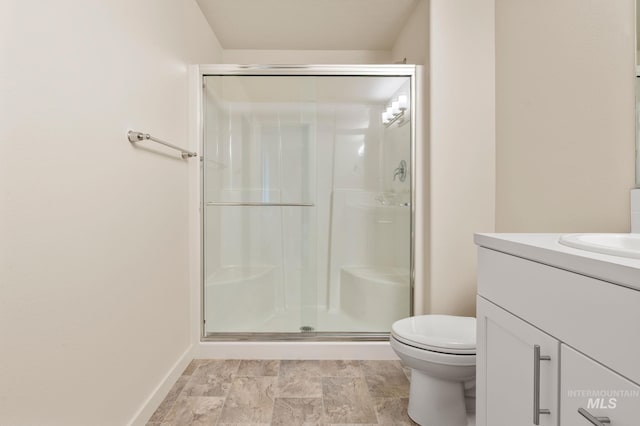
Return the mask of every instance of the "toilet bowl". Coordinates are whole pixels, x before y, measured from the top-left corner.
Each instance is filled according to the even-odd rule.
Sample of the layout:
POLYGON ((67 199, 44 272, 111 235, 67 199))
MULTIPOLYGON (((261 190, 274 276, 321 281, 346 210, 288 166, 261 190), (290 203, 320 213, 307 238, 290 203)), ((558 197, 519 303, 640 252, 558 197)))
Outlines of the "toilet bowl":
POLYGON ((390 339, 391 346, 404 364, 412 369, 408 413, 413 420, 422 426, 467 426, 467 418, 465 406, 464 385, 475 381, 476 351, 476 318, 441 315, 422 315, 403 319, 393 323, 390 339))

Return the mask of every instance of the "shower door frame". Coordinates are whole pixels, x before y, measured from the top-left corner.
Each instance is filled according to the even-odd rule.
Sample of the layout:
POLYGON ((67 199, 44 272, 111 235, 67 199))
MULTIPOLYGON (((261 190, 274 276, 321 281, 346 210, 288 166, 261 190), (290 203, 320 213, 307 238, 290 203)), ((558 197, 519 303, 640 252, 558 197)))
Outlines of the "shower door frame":
POLYGON ((207 333, 205 326, 205 294, 204 225, 205 210, 204 183, 204 122, 205 76, 282 76, 335 77, 353 76, 408 77, 410 81, 410 164, 411 170, 410 193, 410 271, 409 275, 410 307, 410 315, 422 313, 422 305, 415 300, 422 296, 422 288, 416 291, 415 281, 424 282, 422 268, 417 268, 416 236, 421 236, 422 226, 416 222, 416 214, 417 206, 423 207, 422 199, 417 196, 417 177, 425 175, 418 158, 417 136, 419 131, 417 109, 421 106, 417 96, 421 82, 420 76, 421 66, 413 65, 242 65, 215 65, 199 65, 191 67, 192 92, 195 98, 191 105, 196 107, 191 112, 195 128, 191 138, 196 140, 199 153, 198 182, 199 229, 198 234, 200 248, 199 265, 199 296, 195 296, 198 301, 199 341, 204 342, 255 341, 383 341, 388 340, 390 332, 219 332, 207 333))

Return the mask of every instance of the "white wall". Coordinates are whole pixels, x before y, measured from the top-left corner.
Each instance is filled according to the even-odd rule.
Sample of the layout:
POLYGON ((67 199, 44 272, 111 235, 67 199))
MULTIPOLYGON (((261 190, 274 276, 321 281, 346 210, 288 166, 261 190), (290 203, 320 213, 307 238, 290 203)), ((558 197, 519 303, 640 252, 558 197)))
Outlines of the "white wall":
POLYGON ((495 195, 494 62, 494 11, 493 0, 474 1, 468 0, 424 0, 419 3, 392 48, 392 57, 395 62, 406 56, 408 63, 425 64, 425 74, 423 116, 424 136, 421 141, 424 145, 423 155, 420 159, 426 166, 422 195, 425 203, 424 226, 425 241, 423 265, 425 272, 423 300, 423 312, 469 315, 475 314, 475 247, 473 243, 473 233, 494 230, 495 195))
POLYGON ((634 129, 635 31, 634 0, 606 1, 559 0, 551 2, 533 2, 526 0, 497 0, 496 4, 497 148, 497 231, 505 232, 629 232, 629 189, 634 186, 634 129))
POLYGON ((225 49, 223 56, 224 63, 231 64, 386 64, 390 63, 391 58, 389 51, 351 50, 260 50, 238 49, 225 49))
POLYGON ((409 64, 427 65, 428 61, 429 47, 429 0, 420 0, 395 41, 391 51, 391 57, 394 62, 401 61, 406 58, 409 64))
POLYGON ((120 425, 128 423, 190 345, 187 221, 187 164, 172 151, 145 143, 148 148, 131 146, 124 136, 129 128, 144 130, 182 146, 187 141, 187 64, 219 62, 221 48, 194 1, 175 0, 124 0, 33 2, 3 1, 0 12, 0 231, 0 424, 23 425, 120 425))
POLYGON ((430 0, 430 84, 430 182, 431 186, 430 249, 431 256, 430 311, 436 313, 471 315, 475 313, 475 285, 476 251, 472 233, 494 231, 495 219, 495 85, 494 22, 494 0, 430 0))

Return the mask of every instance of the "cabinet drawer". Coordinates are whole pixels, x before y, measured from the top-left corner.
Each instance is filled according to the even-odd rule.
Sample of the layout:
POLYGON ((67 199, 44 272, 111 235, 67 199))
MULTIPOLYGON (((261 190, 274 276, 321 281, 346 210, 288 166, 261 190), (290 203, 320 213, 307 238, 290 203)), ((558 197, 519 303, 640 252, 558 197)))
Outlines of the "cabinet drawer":
POLYGON ((637 426, 640 422, 640 387, 565 345, 561 345, 561 397, 561 426, 590 426, 594 424, 578 412, 579 408, 585 410, 594 417, 609 417, 611 426, 637 426))
POLYGON ((478 294, 558 339, 598 360, 636 383, 640 383, 640 292, 634 290, 546 265, 527 260, 485 248, 479 248, 478 285, 478 294))

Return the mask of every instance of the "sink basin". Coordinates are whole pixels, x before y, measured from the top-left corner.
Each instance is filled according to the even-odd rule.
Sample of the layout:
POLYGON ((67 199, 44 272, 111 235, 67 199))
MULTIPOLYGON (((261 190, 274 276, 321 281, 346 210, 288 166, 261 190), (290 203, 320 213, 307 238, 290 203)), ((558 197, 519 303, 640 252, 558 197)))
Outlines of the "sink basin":
POLYGON ((593 234, 568 234, 560 237, 559 243, 573 248, 616 256, 640 259, 640 234, 612 234, 603 233, 599 234, 595 233, 593 234))

